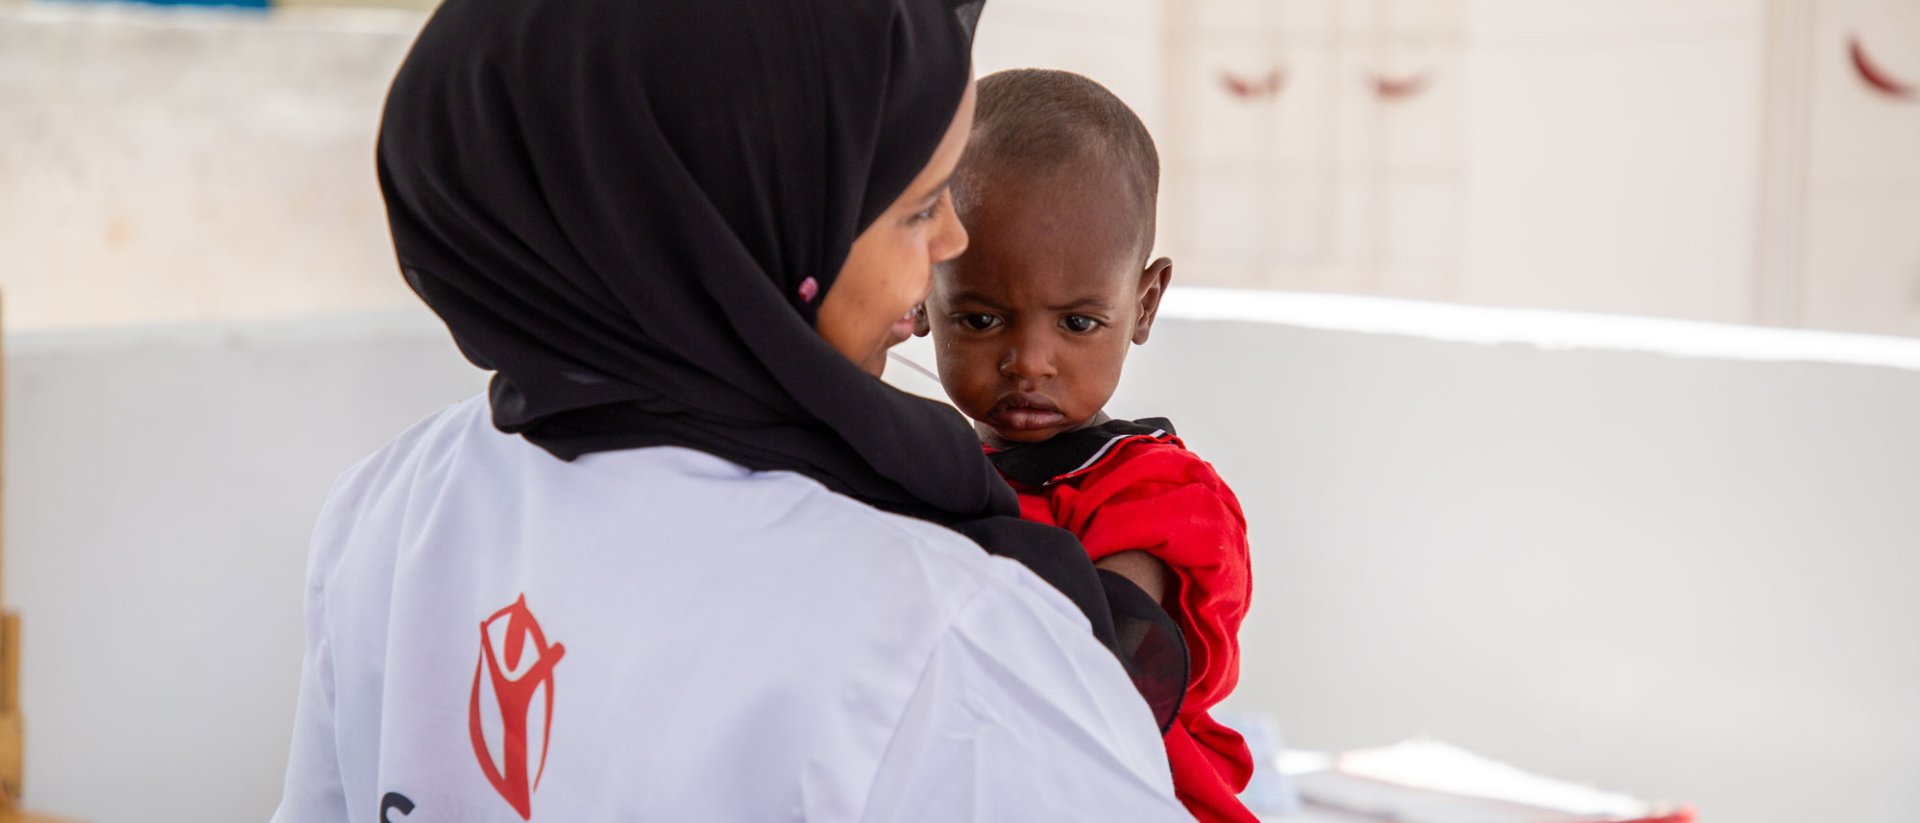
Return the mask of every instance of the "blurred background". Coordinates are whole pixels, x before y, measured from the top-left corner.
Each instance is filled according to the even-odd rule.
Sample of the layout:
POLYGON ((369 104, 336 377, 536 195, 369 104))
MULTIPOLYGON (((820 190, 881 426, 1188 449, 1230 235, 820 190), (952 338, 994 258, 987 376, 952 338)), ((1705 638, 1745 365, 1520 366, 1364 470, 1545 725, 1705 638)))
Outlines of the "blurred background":
MULTIPOLYGON (((1164 162, 1159 245, 1177 261, 1165 328, 1134 357, 1114 411, 1169 417, 1240 493, 1252 524, 1257 589, 1235 708, 1271 717, 1290 744, 1333 751, 1430 734, 1536 771, 1693 805, 1712 823, 1920 819, 1920 0, 992 0, 978 36, 978 71, 1044 65, 1088 73, 1133 105, 1156 136, 1164 162)), ((27 805, 101 823, 264 820, 277 800, 298 676, 305 535, 333 477, 412 421, 483 387, 394 271, 371 154, 384 88, 431 5, 417 0, 176 6, 0 0, 0 284, 6 352, 4 601, 22 614, 27 805)))

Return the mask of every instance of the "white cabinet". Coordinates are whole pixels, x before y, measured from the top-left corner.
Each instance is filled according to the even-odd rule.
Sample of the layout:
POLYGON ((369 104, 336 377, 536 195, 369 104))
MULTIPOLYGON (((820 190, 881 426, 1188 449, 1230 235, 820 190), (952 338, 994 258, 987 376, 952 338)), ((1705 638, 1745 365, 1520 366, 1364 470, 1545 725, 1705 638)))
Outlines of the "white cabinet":
POLYGON ((1809 116, 1805 137, 1803 254, 1795 277, 1782 278, 1795 292, 1797 313, 1788 321, 1814 327, 1920 336, 1920 3, 1897 0, 1834 0, 1815 3, 1805 91, 1809 116), (1910 85, 1914 90, 1902 99, 1871 87, 1855 66, 1851 46, 1857 41, 1863 59, 1890 78, 1910 85))
POLYGON ((1163 0, 1163 72, 1156 131, 1166 161, 1161 244, 1179 260, 1180 282, 1344 292, 1503 305, 1920 335, 1920 88, 1902 100, 1862 80, 1848 47, 1854 39, 1887 77, 1920 87, 1920 4, 1908 0, 1622 0, 1606 3, 1557 0, 1163 0))
POLYGON ((1177 256, 1183 282, 1452 297, 1460 261, 1464 89, 1461 70, 1465 7, 1461 2, 1301 0, 1202 0, 1167 3, 1166 131, 1161 141, 1167 179, 1162 245, 1177 256))

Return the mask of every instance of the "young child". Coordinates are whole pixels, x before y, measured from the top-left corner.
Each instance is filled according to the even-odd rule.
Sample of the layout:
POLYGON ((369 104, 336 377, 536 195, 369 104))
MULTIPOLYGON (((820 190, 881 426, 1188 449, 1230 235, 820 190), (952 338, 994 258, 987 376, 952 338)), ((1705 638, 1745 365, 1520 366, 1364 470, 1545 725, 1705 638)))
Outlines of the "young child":
POLYGON ((1172 270, 1168 258, 1148 260, 1154 237, 1159 158, 1150 136, 1132 111, 1108 90, 1083 76, 1059 71, 1013 70, 980 79, 975 126, 954 183, 954 201, 972 242, 964 256, 938 268, 919 331, 933 333, 941 382, 958 408, 973 420, 994 462, 1020 495, 1023 516, 1075 532, 1099 567, 1122 574, 1159 601, 1180 627, 1188 648, 1190 676, 1179 714, 1164 738, 1178 796, 1200 821, 1254 821, 1236 796, 1252 776, 1252 758, 1241 737, 1206 714, 1233 689, 1238 677, 1238 631, 1250 599, 1250 572, 1243 514, 1234 495, 1208 463, 1186 449, 1166 419, 1113 420, 1101 410, 1116 389, 1130 345, 1145 344, 1172 270))

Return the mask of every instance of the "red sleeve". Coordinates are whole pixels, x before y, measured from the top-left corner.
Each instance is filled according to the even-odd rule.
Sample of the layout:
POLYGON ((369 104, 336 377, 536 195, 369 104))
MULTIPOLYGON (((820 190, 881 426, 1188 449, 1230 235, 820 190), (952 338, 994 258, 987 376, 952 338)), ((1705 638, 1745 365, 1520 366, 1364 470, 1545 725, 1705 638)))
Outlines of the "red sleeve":
POLYGON ((1251 579, 1245 519, 1236 498, 1210 465, 1183 448, 1163 443, 1130 444, 1092 472, 1052 496, 1055 522, 1078 534, 1093 560, 1123 551, 1143 549, 1167 564, 1176 578, 1175 590, 1167 608, 1184 632, 1189 648, 1192 675, 1182 715, 1204 711, 1228 695, 1237 683, 1239 655, 1237 634, 1250 602, 1251 579))

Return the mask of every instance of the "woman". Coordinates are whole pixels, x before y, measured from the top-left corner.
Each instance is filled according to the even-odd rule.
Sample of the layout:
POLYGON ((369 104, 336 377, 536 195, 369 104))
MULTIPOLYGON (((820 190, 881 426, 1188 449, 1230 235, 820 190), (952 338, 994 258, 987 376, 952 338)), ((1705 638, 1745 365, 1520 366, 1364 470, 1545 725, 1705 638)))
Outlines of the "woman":
POLYGON ((945 188, 971 124, 971 8, 945 0, 448 0, 426 26, 391 90, 380 140, 380 176, 402 271, 473 362, 496 373, 489 393, 424 420, 339 479, 316 527, 307 592, 307 653, 281 821, 1157 820, 1179 818, 1152 715, 1099 635, 1114 636, 1101 586, 1075 545, 1011 518, 1015 505, 954 413, 878 382, 887 348, 908 335, 932 265, 965 249, 945 188))

